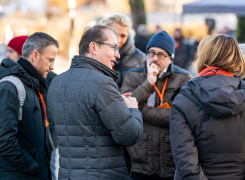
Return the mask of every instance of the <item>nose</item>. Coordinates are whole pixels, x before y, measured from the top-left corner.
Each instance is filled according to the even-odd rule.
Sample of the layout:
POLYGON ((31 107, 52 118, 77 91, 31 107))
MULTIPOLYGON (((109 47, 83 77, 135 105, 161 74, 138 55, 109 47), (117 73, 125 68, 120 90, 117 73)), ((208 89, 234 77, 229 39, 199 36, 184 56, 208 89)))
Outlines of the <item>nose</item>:
POLYGON ((114 54, 114 56, 117 58, 115 59, 120 59, 120 56, 119 51, 116 51, 114 54))
POLYGON ((153 56, 153 61, 158 61, 158 57, 156 53, 154 57, 153 56))
POLYGON ((54 65, 53 63, 50 67, 50 70, 54 70, 54 65))
POLYGON ((10 53, 8 51, 5 56, 8 58, 10 58, 10 53))

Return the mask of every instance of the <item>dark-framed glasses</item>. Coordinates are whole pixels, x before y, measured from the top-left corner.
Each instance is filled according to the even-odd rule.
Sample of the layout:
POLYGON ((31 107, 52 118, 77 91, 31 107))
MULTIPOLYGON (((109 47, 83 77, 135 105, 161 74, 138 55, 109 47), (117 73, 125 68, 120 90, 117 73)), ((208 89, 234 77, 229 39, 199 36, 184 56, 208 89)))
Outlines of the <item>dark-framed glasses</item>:
POLYGON ((37 51, 38 53, 44 56, 49 60, 50 66, 54 64, 55 60, 55 59, 50 58, 45 55, 44 54, 39 52, 40 51, 37 51))
POLYGON ((112 46, 114 46, 114 54, 119 51, 119 46, 114 44, 107 43, 101 42, 94 42, 100 44, 104 44, 112 46))
POLYGON ((168 55, 164 55, 166 54, 159 52, 161 53, 157 53, 154 51, 148 51, 147 54, 150 58, 153 58, 156 54, 159 60, 164 60, 167 56, 168 58, 168 55))

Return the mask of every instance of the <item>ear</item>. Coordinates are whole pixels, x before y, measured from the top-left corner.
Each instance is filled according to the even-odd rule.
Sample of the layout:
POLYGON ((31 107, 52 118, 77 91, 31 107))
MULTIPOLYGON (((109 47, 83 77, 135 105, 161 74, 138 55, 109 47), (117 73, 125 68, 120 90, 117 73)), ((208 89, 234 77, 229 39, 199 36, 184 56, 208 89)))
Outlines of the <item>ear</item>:
POLYGON ((31 55, 32 59, 32 61, 37 62, 38 60, 38 52, 37 51, 33 51, 31 55))
POLYGON ((89 46, 89 49, 90 51, 93 55, 97 55, 97 44, 95 42, 91 42, 89 46))

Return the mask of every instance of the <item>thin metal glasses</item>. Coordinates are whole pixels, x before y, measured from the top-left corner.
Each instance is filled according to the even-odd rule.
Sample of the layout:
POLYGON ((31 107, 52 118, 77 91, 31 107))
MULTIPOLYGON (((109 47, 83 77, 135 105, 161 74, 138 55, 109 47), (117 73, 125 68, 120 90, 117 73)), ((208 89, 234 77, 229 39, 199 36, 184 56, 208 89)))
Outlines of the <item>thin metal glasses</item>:
POLYGON ((50 65, 50 66, 54 64, 55 60, 56 59, 49 58, 45 55, 41 53, 38 51, 36 51, 46 57, 49 61, 50 65))
POLYGON ((100 44, 104 44, 112 46, 114 46, 114 54, 119 51, 119 49, 118 45, 108 43, 100 42, 94 42, 100 44))

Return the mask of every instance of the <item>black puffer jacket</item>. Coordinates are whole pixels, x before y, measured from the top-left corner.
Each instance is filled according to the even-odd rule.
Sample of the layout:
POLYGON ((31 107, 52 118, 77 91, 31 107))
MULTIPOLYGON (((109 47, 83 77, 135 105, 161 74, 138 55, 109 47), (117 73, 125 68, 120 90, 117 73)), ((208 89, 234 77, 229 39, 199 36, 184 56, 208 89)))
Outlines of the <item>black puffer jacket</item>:
MULTIPOLYGON (((32 179, 39 180, 48 179, 48 158, 46 145, 47 141, 45 130, 43 111, 38 94, 38 93, 41 88, 39 80, 29 75, 20 64, 10 59, 4 59, 0 67, 0 78, 10 75, 17 76, 23 82, 26 93, 26 99, 24 103, 23 110, 22 120, 18 121, 19 110, 19 106, 17 90, 13 84, 9 82, 4 82, 0 84, 0 156, 0 180, 23 180, 32 179)), ((21 58, 22 63, 31 65, 26 59, 21 58)))
POLYGON ((138 68, 145 64, 144 63, 146 58, 146 55, 138 49, 136 48, 134 44, 134 41, 130 36, 127 41, 124 45, 119 51, 120 55, 120 59, 118 61, 117 59, 117 64, 115 64, 114 69, 119 75, 119 77, 116 82, 119 88, 121 87, 122 83, 123 80, 129 69, 138 68))
POLYGON ((196 78, 188 82, 187 85, 175 91, 173 104, 171 110, 170 129, 171 143, 173 155, 176 166, 175 180, 244 180, 245 174, 245 135, 244 131, 245 127, 245 82, 233 77, 221 75, 209 76, 196 78))

